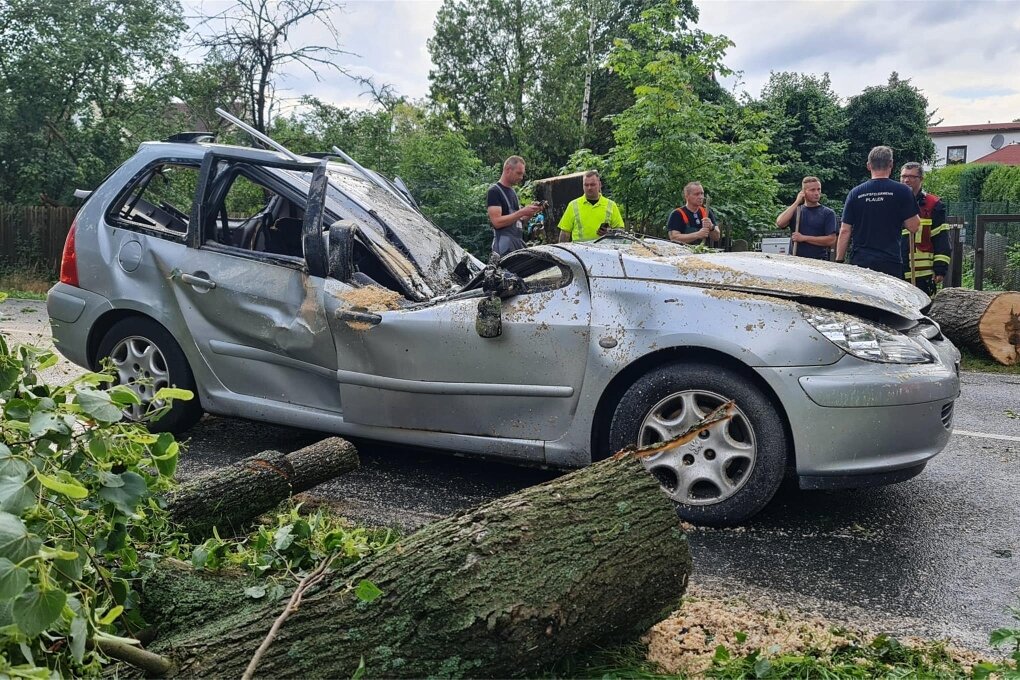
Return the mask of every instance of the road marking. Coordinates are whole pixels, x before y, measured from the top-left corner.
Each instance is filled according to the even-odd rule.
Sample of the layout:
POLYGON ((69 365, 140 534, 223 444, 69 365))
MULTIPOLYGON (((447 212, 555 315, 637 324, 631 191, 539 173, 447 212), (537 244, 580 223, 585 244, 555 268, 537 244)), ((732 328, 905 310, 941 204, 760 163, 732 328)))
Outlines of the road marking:
POLYGON ((1020 442, 1020 437, 1016 436, 1002 435, 987 433, 982 433, 956 429, 954 429, 952 434, 975 437, 1015 442, 1020 442))

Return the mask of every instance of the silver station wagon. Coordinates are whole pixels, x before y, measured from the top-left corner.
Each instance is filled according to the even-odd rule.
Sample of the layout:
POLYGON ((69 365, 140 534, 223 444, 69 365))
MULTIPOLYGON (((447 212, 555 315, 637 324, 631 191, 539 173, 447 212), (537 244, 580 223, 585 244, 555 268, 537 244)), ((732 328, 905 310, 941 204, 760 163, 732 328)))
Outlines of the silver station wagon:
POLYGON ((206 412, 372 439, 564 468, 582 466, 629 446, 641 447, 645 463, 688 521, 720 525, 739 523, 765 507, 787 474, 805 489, 853 488, 898 482, 917 475, 950 438, 954 399, 959 395, 959 353, 923 312, 929 298, 903 281, 853 267, 761 253, 699 253, 668 241, 617 234, 589 243, 547 245, 515 252, 494 266, 484 266, 424 217, 404 188, 353 162, 298 156, 263 138, 274 150, 219 145, 197 134, 162 143, 147 143, 88 196, 67 239, 60 280, 48 294, 48 308, 57 349, 73 362, 97 370, 108 358, 120 383, 132 384, 144 403, 127 415, 144 421, 156 390, 167 385, 191 389, 196 399, 178 402, 151 428, 183 432, 206 412))

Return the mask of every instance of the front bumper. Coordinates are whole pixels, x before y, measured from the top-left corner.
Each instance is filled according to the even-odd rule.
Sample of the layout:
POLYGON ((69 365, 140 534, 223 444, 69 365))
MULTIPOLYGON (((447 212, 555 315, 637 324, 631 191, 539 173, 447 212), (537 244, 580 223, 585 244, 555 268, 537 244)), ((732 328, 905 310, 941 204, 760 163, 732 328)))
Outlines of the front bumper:
POLYGON ((871 363, 848 356, 830 366, 767 368, 757 369, 777 393, 786 410, 794 446, 796 472, 803 488, 839 488, 871 486, 901 481, 919 473, 927 462, 947 445, 952 432, 953 401, 959 396, 960 384, 958 375, 959 353, 947 340, 929 344, 937 359, 935 363, 922 365, 896 365, 871 363))

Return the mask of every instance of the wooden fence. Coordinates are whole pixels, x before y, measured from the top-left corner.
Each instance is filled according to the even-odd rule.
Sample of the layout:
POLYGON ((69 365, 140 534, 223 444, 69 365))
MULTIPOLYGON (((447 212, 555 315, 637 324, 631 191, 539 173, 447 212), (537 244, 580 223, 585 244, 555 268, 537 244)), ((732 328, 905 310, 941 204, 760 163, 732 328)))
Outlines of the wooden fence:
POLYGON ((71 224, 78 208, 67 207, 25 206, 0 204, 0 267, 14 268, 42 267, 58 274, 63 246, 71 224))

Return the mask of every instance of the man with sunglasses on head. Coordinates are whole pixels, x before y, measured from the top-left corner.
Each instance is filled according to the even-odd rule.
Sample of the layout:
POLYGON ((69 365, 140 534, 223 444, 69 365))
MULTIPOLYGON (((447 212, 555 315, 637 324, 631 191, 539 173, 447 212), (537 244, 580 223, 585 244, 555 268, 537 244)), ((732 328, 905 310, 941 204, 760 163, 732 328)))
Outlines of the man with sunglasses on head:
POLYGON ((901 253, 905 267, 904 278, 914 284, 930 296, 934 296, 938 284, 942 282, 949 270, 951 249, 945 206, 938 196, 923 190, 924 173, 921 164, 916 162, 908 162, 901 167, 900 181, 911 188, 918 206, 921 228, 912 235, 905 228, 902 233, 901 253), (913 253, 910 247, 910 238, 914 241, 913 253))

